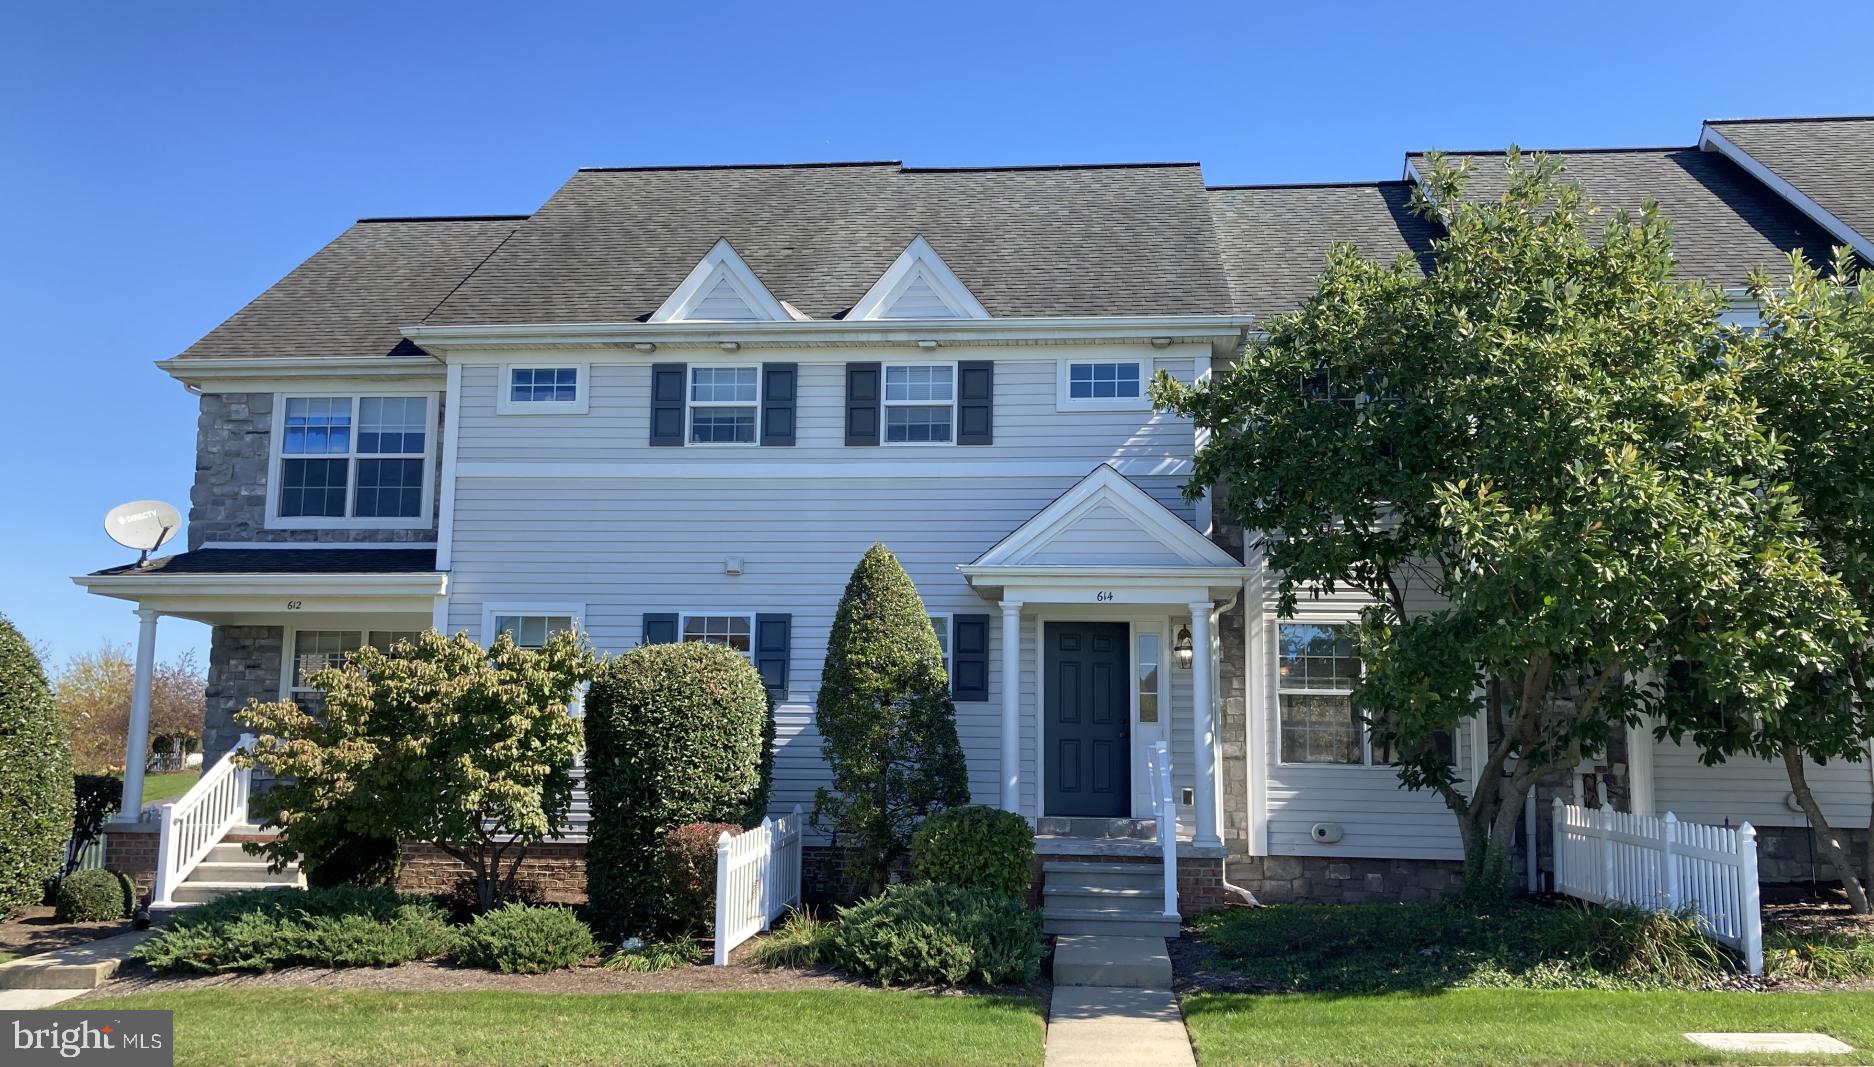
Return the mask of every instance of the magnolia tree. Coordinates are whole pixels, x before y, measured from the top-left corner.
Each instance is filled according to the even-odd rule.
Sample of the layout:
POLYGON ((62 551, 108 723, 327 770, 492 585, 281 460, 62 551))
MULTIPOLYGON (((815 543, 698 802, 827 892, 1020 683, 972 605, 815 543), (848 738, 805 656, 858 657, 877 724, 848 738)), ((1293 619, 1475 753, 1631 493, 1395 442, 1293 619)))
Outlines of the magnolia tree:
POLYGON ((556 834, 566 823, 573 791, 572 768, 583 742, 580 722, 567 713, 576 689, 593 671, 595 659, 578 633, 557 633, 538 651, 520 647, 504 632, 486 649, 462 633, 451 637, 431 631, 388 652, 367 646, 347 655, 344 665, 315 672, 308 681, 326 695, 317 715, 291 701, 249 705, 237 718, 259 735, 253 754, 235 757, 245 765, 266 767, 286 780, 267 795, 279 808, 269 821, 285 834, 265 850, 279 863, 348 836, 427 842, 466 865, 474 879, 479 910, 487 910, 511 895, 516 874, 530 847, 556 834))
POLYGON ((1281 612, 1292 615, 1303 592, 1351 588, 1373 599, 1356 634, 1366 671, 1354 694, 1378 751, 1391 752, 1407 787, 1436 791, 1457 817, 1472 890, 1500 891, 1523 799, 1538 780, 1605 748, 1610 734, 1660 707, 1660 687, 1643 683, 1683 656, 1704 665, 1694 685, 1704 697, 1780 709, 1803 672, 1832 667, 1857 615, 1805 537, 1794 492, 1775 478, 1782 458, 1717 330, 1723 294, 1676 278, 1669 223, 1650 205, 1590 232, 1591 207, 1553 158, 1506 155, 1506 191, 1493 201, 1466 200, 1468 172, 1432 158, 1415 210, 1438 216, 1446 228, 1429 274, 1408 259, 1377 265, 1346 246, 1333 249, 1315 295, 1209 386, 1182 387, 1161 376, 1154 395, 1210 432, 1187 492, 1222 483, 1220 509, 1247 530, 1278 576, 1281 612), (1488 739, 1476 780, 1445 740, 1478 715, 1486 718, 1488 739))
MULTIPOLYGON (((1773 284, 1766 275, 1753 278, 1752 289, 1762 308, 1762 329, 1732 332, 1727 353, 1784 449, 1782 475, 1801 504, 1826 569, 1842 583, 1864 615, 1874 616, 1874 306, 1869 296, 1874 274, 1858 271, 1853 255, 1843 248, 1828 276, 1794 256, 1786 284, 1773 284)), ((1802 672, 1786 705, 1688 700, 1671 721, 1671 733, 1690 736, 1711 763, 1742 752, 1780 761, 1825 857, 1841 879, 1854 911, 1866 915, 1874 906, 1874 833, 1859 868, 1843 835, 1832 826, 1808 781, 1807 769, 1813 762, 1867 761, 1874 738, 1874 703, 1870 703, 1870 654, 1863 634, 1843 632, 1834 667, 1802 672)), ((1678 665, 1681 677, 1704 671, 1704 665, 1691 661, 1678 665)))

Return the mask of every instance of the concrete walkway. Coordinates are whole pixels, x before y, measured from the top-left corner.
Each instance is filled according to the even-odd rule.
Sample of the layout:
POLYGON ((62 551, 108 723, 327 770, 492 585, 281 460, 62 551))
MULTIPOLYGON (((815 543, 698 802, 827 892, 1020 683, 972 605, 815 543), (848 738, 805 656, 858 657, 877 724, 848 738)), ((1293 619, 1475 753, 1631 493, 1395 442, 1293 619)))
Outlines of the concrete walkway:
POLYGON ((154 933, 148 930, 121 934, 10 961, 0 965, 0 1010, 31 1010, 72 998, 95 988, 114 975, 133 949, 154 933))
POLYGON ((1053 993, 1045 1052, 1045 1067, 1195 1067, 1194 1056, 1175 996, 1169 990, 1084 986, 1056 986, 1053 993))

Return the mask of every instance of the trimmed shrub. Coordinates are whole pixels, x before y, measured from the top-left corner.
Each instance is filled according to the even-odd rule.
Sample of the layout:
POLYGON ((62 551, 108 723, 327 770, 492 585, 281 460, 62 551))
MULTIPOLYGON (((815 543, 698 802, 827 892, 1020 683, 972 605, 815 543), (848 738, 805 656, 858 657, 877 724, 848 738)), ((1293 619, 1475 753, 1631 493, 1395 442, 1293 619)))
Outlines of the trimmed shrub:
POLYGON ((640 646, 602 665, 586 697, 586 779, 592 813, 587 859, 587 884, 591 915, 609 941, 632 935, 658 941, 691 931, 691 904, 676 902, 660 844, 673 828, 699 822, 746 824, 759 819, 769 704, 760 676, 746 658, 725 646, 692 642, 640 646))
POLYGON ((830 830, 835 844, 848 847, 852 870, 876 892, 884 888, 891 866, 904 854, 918 822, 936 810, 969 802, 967 767, 955 726, 955 711, 938 641, 915 586, 891 551, 875 543, 857 564, 844 591, 829 636, 815 716, 829 770, 833 787, 816 790, 813 824, 830 830))
POLYGON ((379 888, 335 887, 304 890, 261 890, 232 894, 179 914, 150 939, 136 948, 133 955, 159 971, 210 973, 233 971, 268 971, 282 966, 309 965, 330 967, 389 966, 446 955, 455 950, 461 937, 440 907, 428 900, 379 888))
POLYGON ((506 973, 537 974, 571 967, 601 951, 589 928, 569 908, 532 906, 512 903, 480 915, 464 932, 455 958, 463 964, 506 973))
POLYGON ((991 889, 1019 899, 1024 897, 1031 883, 1034 846, 1033 829, 1022 815, 983 805, 969 805, 936 812, 923 822, 912 837, 911 852, 915 874, 919 880, 971 888, 991 889))
POLYGON ((997 891, 927 883, 893 886, 882 895, 842 910, 833 940, 835 961, 844 969, 877 979, 882 985, 909 984, 952 986, 967 983, 990 985, 1032 982, 1038 978, 1044 950, 1041 913, 997 891))
POLYGON ((42 900, 45 882, 59 873, 64 862, 64 846, 73 828, 72 760, 66 729, 53 700, 42 665, 27 641, 4 616, 0 616, 0 920, 42 900))
POLYGON ((58 922, 67 923, 99 922, 123 919, 128 915, 133 902, 127 899, 125 879, 119 873, 100 869, 78 871, 60 880, 55 894, 54 917, 58 922))
POLYGON ((836 925, 817 918, 808 910, 791 911, 781 925, 751 946, 748 956, 751 962, 763 967, 810 968, 829 962, 832 958, 836 925))
POLYGON ((669 893, 667 909, 668 925, 683 937, 711 931, 713 924, 717 855, 721 833, 740 834, 741 826, 727 823, 701 822, 685 824, 672 829, 659 845, 663 873, 669 893))

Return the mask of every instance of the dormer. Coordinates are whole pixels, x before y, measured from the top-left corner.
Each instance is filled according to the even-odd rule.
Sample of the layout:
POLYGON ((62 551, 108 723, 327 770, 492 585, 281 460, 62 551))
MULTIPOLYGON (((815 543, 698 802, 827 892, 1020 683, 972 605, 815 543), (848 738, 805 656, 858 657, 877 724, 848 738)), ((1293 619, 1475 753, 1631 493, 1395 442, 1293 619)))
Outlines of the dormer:
POLYGON ((907 320, 986 319, 991 317, 982 305, 923 237, 917 236, 846 315, 847 320, 907 320))
POLYGON ((788 321, 794 318, 753 273, 726 239, 720 239, 650 317, 649 322, 737 322, 788 321))

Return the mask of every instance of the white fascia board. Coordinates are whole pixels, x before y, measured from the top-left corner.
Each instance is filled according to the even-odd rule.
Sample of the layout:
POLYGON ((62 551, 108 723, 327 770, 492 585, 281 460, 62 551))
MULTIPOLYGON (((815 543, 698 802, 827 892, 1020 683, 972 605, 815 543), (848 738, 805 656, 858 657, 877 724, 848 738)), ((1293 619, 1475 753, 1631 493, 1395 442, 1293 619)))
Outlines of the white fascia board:
POLYGON ((294 595, 381 597, 390 596, 431 597, 445 595, 449 576, 440 572, 321 574, 252 574, 166 575, 159 572, 148 574, 83 575, 73 577, 74 583, 92 593, 130 600, 169 596, 205 597, 210 596, 240 597, 294 595))
POLYGON ((883 319, 884 314, 915 278, 921 275, 928 281, 937 297, 960 318, 981 320, 990 318, 989 313, 923 236, 918 234, 846 315, 846 320, 899 321, 883 319))
POLYGON ((661 323, 685 320, 693 307, 713 291, 718 280, 726 277, 732 287, 751 311, 763 315, 770 321, 789 321, 793 318, 735 251, 726 238, 718 240, 677 287, 649 317, 651 323, 661 323))
POLYGON ((1699 148, 1704 151, 1715 151, 1728 158, 1826 230, 1840 242, 1851 247, 1865 260, 1874 261, 1874 240, 1859 233, 1730 140, 1707 121, 1702 127, 1699 148))
POLYGON ((307 380, 322 379, 369 380, 380 385, 398 381, 437 382, 445 373, 442 361, 430 356, 410 357, 306 357, 221 359, 172 359, 156 361, 155 366, 187 386, 198 388, 212 383, 217 391, 275 391, 283 381, 302 388, 307 380))

